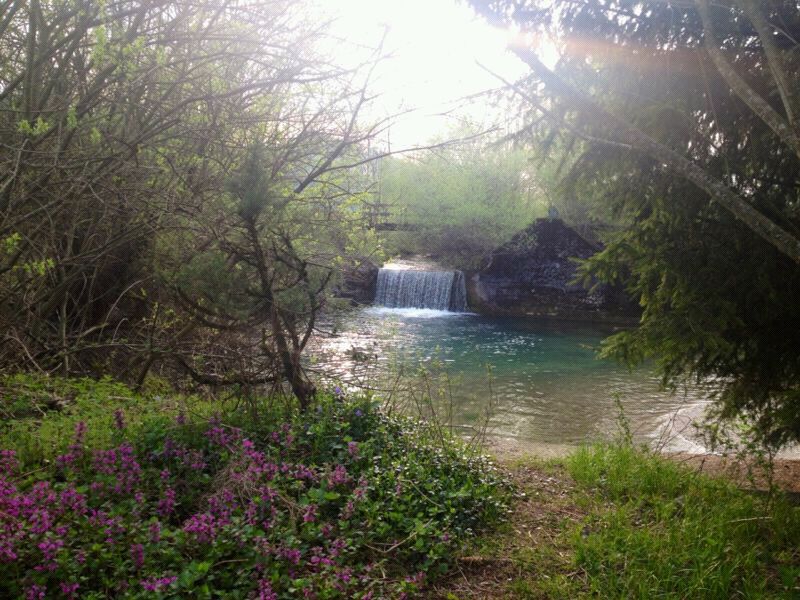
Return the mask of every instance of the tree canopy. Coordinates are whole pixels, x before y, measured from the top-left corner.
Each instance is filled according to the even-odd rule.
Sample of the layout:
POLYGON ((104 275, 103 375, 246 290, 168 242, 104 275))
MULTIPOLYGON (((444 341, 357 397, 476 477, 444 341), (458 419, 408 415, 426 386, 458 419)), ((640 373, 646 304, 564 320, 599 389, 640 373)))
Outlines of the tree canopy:
POLYGON ((380 170, 380 191, 383 219, 399 226, 396 233, 383 235, 388 252, 405 252, 434 255, 441 263, 460 269, 477 269, 483 266, 490 253, 535 217, 547 214, 547 197, 530 163, 529 153, 508 143, 502 143, 488 135, 477 136, 477 132, 468 129, 451 133, 453 138, 469 139, 469 141, 446 146, 411 157, 394 158, 384 161, 380 170))

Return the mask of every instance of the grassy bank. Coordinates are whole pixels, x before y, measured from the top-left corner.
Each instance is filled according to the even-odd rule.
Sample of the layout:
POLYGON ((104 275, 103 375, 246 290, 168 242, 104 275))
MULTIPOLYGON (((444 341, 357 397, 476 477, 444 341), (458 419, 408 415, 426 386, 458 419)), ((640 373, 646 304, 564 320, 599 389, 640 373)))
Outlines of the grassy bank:
POLYGON ((445 571, 464 540, 506 516, 510 487, 493 465, 437 430, 409 420, 385 417, 370 400, 323 396, 314 410, 301 415, 288 403, 236 398, 224 403, 165 396, 162 389, 139 395, 114 381, 56 380, 19 377, 1 379, 0 486, 0 597, 5 598, 310 598, 401 598, 418 594, 445 571))
POLYGON ((515 506, 513 518, 496 533, 480 537, 458 561, 463 574, 440 587, 434 597, 453 599, 480 598, 796 598, 800 597, 800 510, 785 498, 749 493, 722 479, 712 479, 673 462, 623 444, 595 446, 581 450, 566 459, 546 463, 524 459, 508 467, 527 497, 515 506))

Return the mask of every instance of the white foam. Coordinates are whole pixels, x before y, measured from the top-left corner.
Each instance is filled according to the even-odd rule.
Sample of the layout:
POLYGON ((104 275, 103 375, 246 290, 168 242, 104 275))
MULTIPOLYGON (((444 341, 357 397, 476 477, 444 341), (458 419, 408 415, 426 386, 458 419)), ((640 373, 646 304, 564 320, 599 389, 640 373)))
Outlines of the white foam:
POLYGON ((414 318, 421 319, 440 318, 469 315, 474 315, 474 313, 445 311, 441 310, 412 308, 391 308, 379 306, 374 306, 364 310, 365 314, 380 316, 396 316, 400 318, 414 318))
POLYGON ((671 413, 662 416, 655 430, 650 436, 656 446, 666 452, 671 452, 695 454, 705 454, 709 452, 703 443, 694 426, 695 423, 699 423, 702 419, 708 406, 708 401, 698 401, 682 407, 671 413))

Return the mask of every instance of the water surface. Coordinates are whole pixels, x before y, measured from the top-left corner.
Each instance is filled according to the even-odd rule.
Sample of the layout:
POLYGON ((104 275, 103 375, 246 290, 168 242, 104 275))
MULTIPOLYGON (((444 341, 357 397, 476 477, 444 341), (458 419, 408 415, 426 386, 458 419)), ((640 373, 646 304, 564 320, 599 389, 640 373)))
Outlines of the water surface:
POLYGON ((315 366, 339 379, 346 385, 366 383, 383 389, 383 395, 390 395, 399 373, 425 372, 422 385, 432 390, 440 414, 465 430, 484 424, 488 412, 488 431, 496 437, 516 440, 532 446, 570 446, 611 436, 618 430, 615 397, 620 399, 636 440, 654 443, 668 436, 667 450, 700 451, 690 420, 700 416, 707 400, 701 390, 665 391, 647 367, 632 371, 595 356, 601 340, 613 330, 586 326, 430 310, 373 308, 359 310, 339 323, 336 336, 319 341, 313 352, 315 366))

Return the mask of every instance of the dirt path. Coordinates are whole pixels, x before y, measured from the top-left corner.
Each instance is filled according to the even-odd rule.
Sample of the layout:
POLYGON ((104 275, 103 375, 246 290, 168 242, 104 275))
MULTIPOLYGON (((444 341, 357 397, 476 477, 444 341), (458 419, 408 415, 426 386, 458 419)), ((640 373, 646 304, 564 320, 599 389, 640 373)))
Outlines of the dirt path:
POLYGON ((531 598, 546 597, 547 579, 554 577, 576 577, 576 585, 581 586, 580 573, 571 573, 570 557, 559 536, 562 531, 583 519, 585 512, 573 504, 571 499, 572 481, 561 467, 551 468, 520 462, 516 464, 506 464, 510 475, 522 494, 514 508, 514 514, 508 523, 494 534, 480 538, 480 546, 472 547, 458 560, 453 574, 429 591, 428 599, 461 600, 511 598, 531 598))

